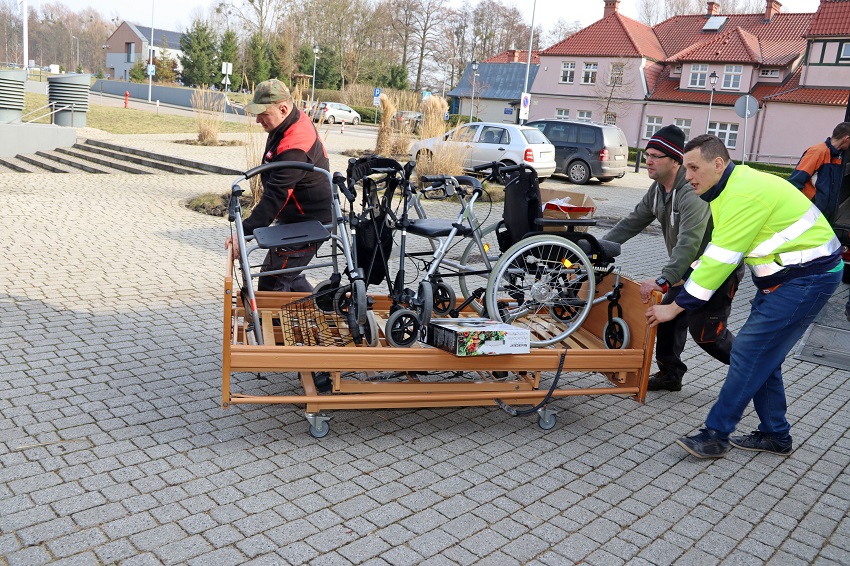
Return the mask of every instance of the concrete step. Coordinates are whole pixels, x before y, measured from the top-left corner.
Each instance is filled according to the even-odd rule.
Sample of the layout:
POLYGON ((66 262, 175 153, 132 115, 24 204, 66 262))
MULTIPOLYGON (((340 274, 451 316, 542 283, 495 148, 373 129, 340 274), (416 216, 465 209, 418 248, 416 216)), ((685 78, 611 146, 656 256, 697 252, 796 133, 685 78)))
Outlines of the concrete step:
POLYGON ((14 157, 4 157, 0 159, 0 167, 12 170, 12 171, 20 173, 30 173, 34 172, 32 166, 14 157))
POLYGON ((59 166, 53 163, 51 159, 41 157, 34 155, 28 155, 18 154, 16 158, 28 164, 53 173, 70 173, 71 171, 66 167, 59 166))
POLYGON ((166 172, 176 174, 207 174, 203 171, 184 167, 173 164, 167 161, 160 160, 156 154, 152 154, 152 156, 140 156, 134 153, 125 152, 118 146, 119 149, 105 148, 95 144, 87 143, 78 143, 73 146, 74 149, 90 154, 108 157, 114 160, 118 160, 157 169, 166 172))
POLYGON ((154 174, 161 173, 160 169, 142 166, 130 166, 124 160, 119 157, 99 156, 93 154, 87 151, 81 151, 69 148, 57 148, 55 151, 71 157, 77 160, 96 164, 102 168, 106 168, 106 172, 112 173, 121 172, 135 174, 154 174))
POLYGON ((225 175, 240 175, 242 171, 221 166, 203 163, 191 160, 173 156, 160 154, 134 148, 127 147, 112 143, 99 140, 88 139, 83 143, 86 145, 91 145, 102 148, 156 160, 206 172, 209 173, 225 175))
POLYGON ((109 172, 101 168, 92 167, 90 164, 70 156, 65 155, 57 150, 58 151, 37 151, 35 155, 47 159, 51 160, 55 163, 74 168, 87 173, 100 174, 108 174, 109 172))

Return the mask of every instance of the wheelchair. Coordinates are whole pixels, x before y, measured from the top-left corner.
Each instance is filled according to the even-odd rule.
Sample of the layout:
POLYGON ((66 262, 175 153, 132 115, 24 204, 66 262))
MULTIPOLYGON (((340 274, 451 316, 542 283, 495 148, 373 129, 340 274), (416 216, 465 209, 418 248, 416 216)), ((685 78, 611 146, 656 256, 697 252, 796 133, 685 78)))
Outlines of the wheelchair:
POLYGON ((604 341, 607 348, 626 348, 629 342, 629 331, 618 302, 621 287, 620 276, 614 267, 614 258, 620 254, 620 244, 598 240, 592 235, 579 231, 580 227, 595 225, 595 221, 588 219, 544 219, 536 172, 528 165, 522 164, 501 169, 508 179, 505 186, 504 227, 498 238, 502 253, 489 275, 484 296, 486 314, 492 319, 530 330, 532 347, 542 347, 560 343, 579 328, 589 314, 591 307, 605 301, 609 302, 609 316, 604 331, 604 341), (596 297, 596 285, 609 273, 614 273, 614 290, 596 297), (558 231, 543 231, 548 227, 556 227, 558 231))

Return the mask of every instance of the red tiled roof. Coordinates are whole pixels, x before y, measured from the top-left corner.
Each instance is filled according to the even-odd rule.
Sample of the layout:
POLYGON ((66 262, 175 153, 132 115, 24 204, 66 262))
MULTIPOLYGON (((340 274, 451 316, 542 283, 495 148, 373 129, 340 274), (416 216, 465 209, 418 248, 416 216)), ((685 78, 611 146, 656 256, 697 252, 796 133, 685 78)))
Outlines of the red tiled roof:
POLYGON ((615 12, 566 38, 562 41, 541 52, 541 55, 567 55, 621 57, 644 57, 655 60, 662 60, 667 56, 652 28, 622 15, 618 12, 615 12))
POLYGON ((669 57, 666 61, 675 63, 696 61, 705 62, 748 63, 760 64, 762 60, 761 49, 758 38, 740 27, 735 27, 719 35, 685 49, 669 57))
MULTIPOLYGON (((846 89, 803 87, 799 87, 799 80, 801 72, 799 68, 779 92, 774 92, 764 95, 763 98, 771 102, 779 102, 833 106, 845 106, 850 96, 850 89, 846 89)), ((755 90, 753 94, 755 97, 755 90)))
MULTIPOLYGON (((515 62, 526 63, 528 62, 528 50, 513 50, 507 50, 484 61, 484 63, 511 63, 515 62)), ((539 55, 541 50, 532 50, 531 55, 531 64, 539 64, 540 60, 539 55)))
MULTIPOLYGON (((796 59, 805 49, 806 43, 804 35, 814 15, 810 13, 781 13, 774 16, 769 22, 765 22, 763 13, 757 14, 734 14, 726 15, 727 20, 720 33, 739 28, 758 39, 764 64, 773 65, 784 65, 796 59)), ((706 22, 706 15, 684 15, 671 18, 655 26, 654 31, 665 51, 671 54, 677 54, 718 35, 717 32, 703 32, 702 28, 706 22)))
POLYGON ((650 92, 654 89, 664 68, 664 65, 660 63, 655 63, 649 62, 644 69, 644 74, 646 78, 647 86, 647 91, 650 92))
MULTIPOLYGON (((661 74, 656 87, 647 99, 654 101, 704 104, 708 105, 711 98, 711 90, 692 90, 679 88, 680 82, 678 78, 670 78, 670 68, 668 65, 661 74)), ((760 105, 765 98, 799 86, 799 69, 783 84, 772 84, 760 83, 750 94, 758 100, 760 105)), ((738 98, 746 93, 740 92, 732 93, 715 90, 712 104, 722 106, 733 106, 738 98)))
POLYGON ((811 24, 805 34, 807 37, 822 36, 850 36, 850 1, 846 0, 821 0, 820 5, 811 22, 811 24))

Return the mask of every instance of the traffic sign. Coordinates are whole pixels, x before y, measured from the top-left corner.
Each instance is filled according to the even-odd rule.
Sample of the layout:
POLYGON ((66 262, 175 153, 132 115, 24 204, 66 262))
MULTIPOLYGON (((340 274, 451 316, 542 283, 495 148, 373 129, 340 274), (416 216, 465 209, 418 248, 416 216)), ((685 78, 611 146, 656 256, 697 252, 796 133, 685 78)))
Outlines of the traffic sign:
POLYGON ((738 98, 735 103, 734 108, 737 115, 742 118, 752 118, 758 111, 758 102, 752 95, 743 95, 738 98))
POLYGON ((382 92, 382 88, 378 87, 377 86, 374 90, 374 97, 379 97, 382 92))
POLYGON ((155 74, 156 68, 154 64, 149 64, 147 67, 147 75, 153 77, 151 76, 155 76, 155 74))
POLYGON ((519 113, 519 120, 527 120, 529 115, 530 101, 530 93, 523 92, 521 95, 521 101, 519 113))

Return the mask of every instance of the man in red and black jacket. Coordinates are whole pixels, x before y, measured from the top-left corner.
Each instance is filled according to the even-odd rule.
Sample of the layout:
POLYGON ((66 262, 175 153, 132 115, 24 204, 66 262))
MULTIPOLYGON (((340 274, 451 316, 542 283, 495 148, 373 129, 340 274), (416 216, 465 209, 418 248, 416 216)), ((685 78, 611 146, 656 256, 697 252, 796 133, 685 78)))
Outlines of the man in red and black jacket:
MULTIPOLYGON (((330 169, 326 151, 310 119, 295 107, 288 87, 277 79, 270 79, 257 85, 252 102, 245 107, 246 112, 256 115, 256 121, 269 134, 262 163, 277 161, 294 161, 311 163, 325 170, 330 169)), ((253 234, 254 229, 271 225, 315 220, 325 223, 331 222, 332 194, 328 179, 324 173, 281 168, 260 174, 264 189, 262 197, 243 224, 245 236, 253 234)), ((269 250, 261 270, 270 271, 307 265, 315 256, 319 243, 297 248, 276 248, 269 250)), ((262 291, 282 291, 313 292, 312 286, 301 272, 291 272, 282 275, 259 277, 258 289, 262 291)), ((225 242, 225 248, 232 245, 237 252, 237 240, 233 235, 225 242)))

